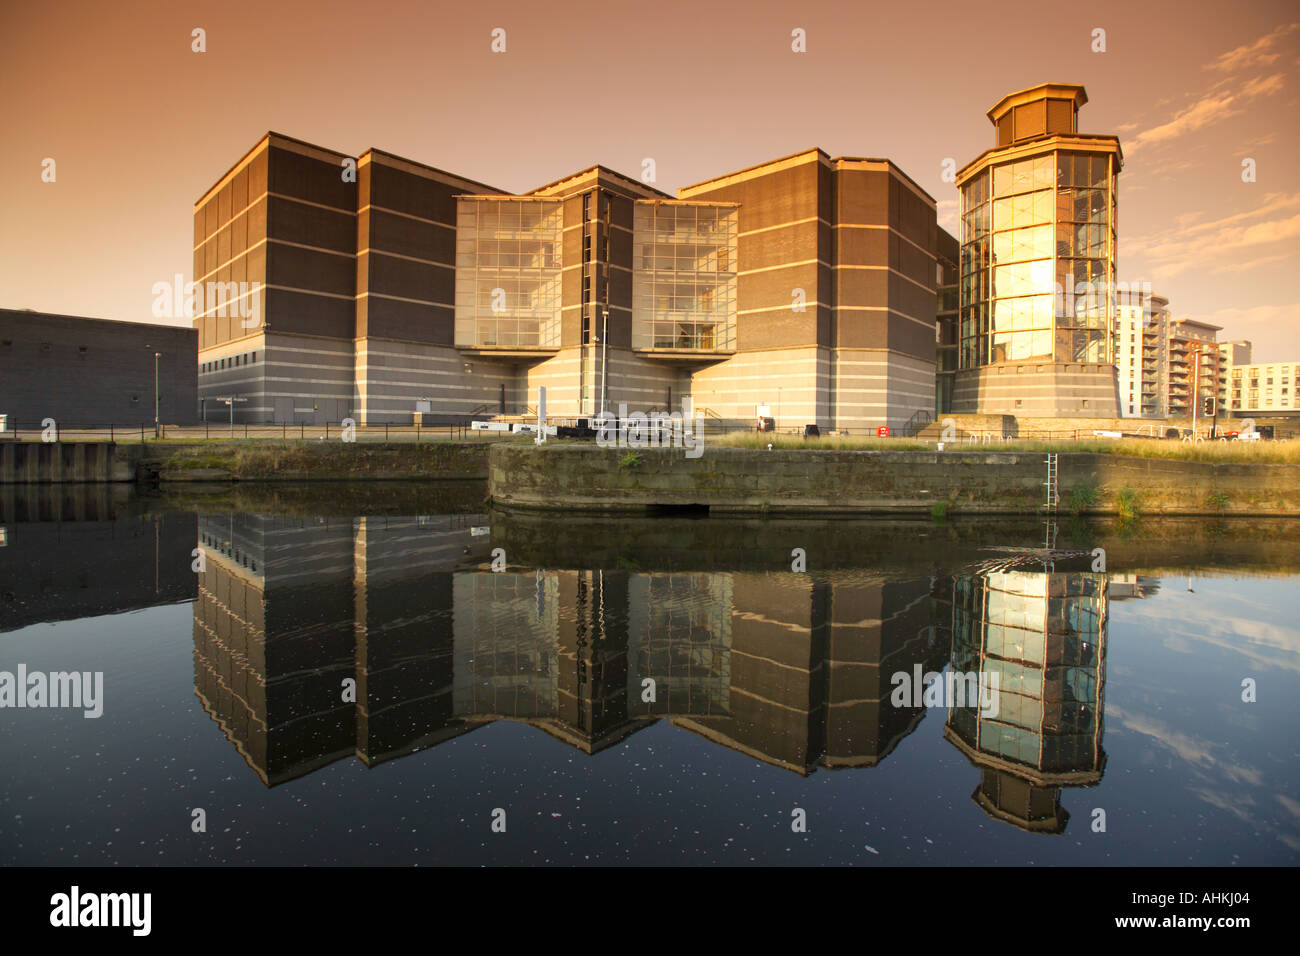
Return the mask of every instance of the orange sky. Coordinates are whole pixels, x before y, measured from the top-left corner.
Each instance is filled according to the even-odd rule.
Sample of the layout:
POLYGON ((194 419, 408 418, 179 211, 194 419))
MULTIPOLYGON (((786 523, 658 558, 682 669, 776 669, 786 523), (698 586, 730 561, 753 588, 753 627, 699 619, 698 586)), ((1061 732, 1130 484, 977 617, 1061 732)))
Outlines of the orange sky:
POLYGON ((955 232, 956 189, 940 177, 946 157, 960 166, 993 143, 985 111, 1004 93, 1046 81, 1083 83, 1091 100, 1080 113, 1080 131, 1119 134, 1127 161, 1120 182, 1120 278, 1150 281, 1175 313, 1226 326, 1221 339, 1250 338, 1257 362, 1300 358, 1300 140, 1300 13, 1294 2, 1089 3, 1068 5, 823 2, 484 2, 455 7, 434 2, 122 2, 2 4, 0 21, 0 306, 150 321, 153 284, 190 271, 193 201, 269 129, 355 155, 371 145, 510 190, 526 190, 597 162, 638 177, 643 157, 655 159, 660 189, 669 190, 812 146, 836 155, 885 156, 895 161, 940 202, 940 222, 955 232), (506 29, 507 53, 490 52, 492 28, 506 29), (194 27, 207 31, 207 53, 190 52, 194 27), (790 52, 794 28, 807 31, 807 53, 790 52), (1257 182, 1241 182, 1241 161, 1256 160, 1257 182), (45 157, 56 159, 56 183, 40 181, 45 157), (1106 53, 1090 50, 1095 28, 1106 30, 1106 53))

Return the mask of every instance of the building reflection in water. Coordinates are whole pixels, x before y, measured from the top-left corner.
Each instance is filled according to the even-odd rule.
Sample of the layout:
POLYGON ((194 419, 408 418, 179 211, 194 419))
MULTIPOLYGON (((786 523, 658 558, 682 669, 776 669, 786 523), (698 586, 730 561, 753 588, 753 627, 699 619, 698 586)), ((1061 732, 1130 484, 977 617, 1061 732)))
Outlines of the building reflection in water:
POLYGON ((367 766, 430 747, 496 720, 526 721, 587 754, 601 751, 662 719, 759 760, 803 774, 824 768, 873 766, 924 718, 924 708, 892 706, 890 674, 941 668, 949 648, 933 625, 936 580, 838 571, 822 576, 790 573, 597 570, 486 570, 491 550, 485 516, 329 519, 223 515, 199 517, 199 543, 207 556, 194 611, 195 689, 202 704, 265 783, 273 786, 355 753, 367 766))
MULTIPOLYGON (((1055 571, 1050 561, 1039 571, 1017 568, 1012 561, 999 568, 953 579, 950 665, 954 672, 980 674, 980 686, 997 681, 996 706, 982 710, 978 701, 950 707, 944 736, 983 773, 972 798, 990 816, 1032 832, 1063 833, 1070 816, 1060 803, 1062 787, 1094 785, 1101 780, 1105 762, 1102 740, 1109 580, 1105 573, 1055 571)), ((1126 588, 1126 596, 1145 596, 1139 588, 1126 588)))

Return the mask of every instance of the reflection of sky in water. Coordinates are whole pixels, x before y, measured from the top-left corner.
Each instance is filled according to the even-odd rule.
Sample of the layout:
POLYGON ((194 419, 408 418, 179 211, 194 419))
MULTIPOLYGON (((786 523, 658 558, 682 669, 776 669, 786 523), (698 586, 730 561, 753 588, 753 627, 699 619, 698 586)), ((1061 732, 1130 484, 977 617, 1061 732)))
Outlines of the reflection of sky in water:
MULTIPOLYGON (((0 668, 104 670, 105 717, 86 721, 77 711, 0 711, 0 862, 105 863, 195 862, 290 863, 454 862, 851 863, 1295 864, 1300 858, 1300 778, 1296 756, 1300 633, 1296 626, 1296 578, 1196 578, 1165 578, 1148 599, 1111 601, 1104 711, 1105 772, 1099 785, 1061 791, 1071 821, 1060 837, 1027 833, 987 816, 970 798, 981 775, 943 736, 944 711, 929 711, 877 766, 797 775, 662 720, 591 757, 533 726, 502 721, 369 770, 352 756, 270 789, 264 786, 194 696, 193 609, 187 604, 32 627, 0 634, 0 668), (508 810, 506 835, 491 834, 488 818, 496 806, 508 810), (1242 703, 1240 683, 1247 676, 1258 680, 1258 703, 1242 703), (1089 827, 1094 807, 1106 809, 1108 833, 1096 835, 1089 827), (189 831, 193 807, 207 810, 208 833, 189 831), (807 810, 808 833, 790 832, 791 809, 807 810)), ((725 707, 743 704, 733 691, 725 707)))
MULTIPOLYGON (((1169 790, 1170 806, 1183 809, 1168 824, 1152 818, 1145 829, 1183 845, 1184 857, 1175 856, 1168 862, 1197 861, 1197 844, 1214 843, 1223 846, 1222 861, 1294 862, 1300 847, 1300 772, 1294 730, 1299 722, 1300 647, 1295 578, 1192 577, 1169 579, 1153 598, 1111 606, 1114 612, 1106 712, 1106 740, 1113 759, 1126 752, 1129 774, 1158 778, 1169 790), (1242 702, 1242 680, 1255 679, 1257 703, 1242 702)), ((1114 762, 1102 785, 1117 785, 1114 762)))

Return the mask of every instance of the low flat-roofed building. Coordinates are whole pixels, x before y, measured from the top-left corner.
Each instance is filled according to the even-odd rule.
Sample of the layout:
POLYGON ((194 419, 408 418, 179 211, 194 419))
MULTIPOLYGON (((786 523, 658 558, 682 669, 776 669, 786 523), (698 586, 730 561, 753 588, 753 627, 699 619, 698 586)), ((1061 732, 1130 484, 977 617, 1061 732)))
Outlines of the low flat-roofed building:
POLYGON ((1227 365, 1223 409, 1226 413, 1239 417, 1254 415, 1269 415, 1288 416, 1300 413, 1300 403, 1297 399, 1297 384, 1300 380, 1300 358, 1285 362, 1227 365))
POLYGON ((44 419, 54 419, 60 428, 77 425, 138 425, 154 423, 156 380, 159 418, 163 424, 191 424, 198 419, 196 370, 197 336, 192 328, 43 313, 30 310, 0 309, 0 415, 8 416, 8 427, 40 427, 44 419))

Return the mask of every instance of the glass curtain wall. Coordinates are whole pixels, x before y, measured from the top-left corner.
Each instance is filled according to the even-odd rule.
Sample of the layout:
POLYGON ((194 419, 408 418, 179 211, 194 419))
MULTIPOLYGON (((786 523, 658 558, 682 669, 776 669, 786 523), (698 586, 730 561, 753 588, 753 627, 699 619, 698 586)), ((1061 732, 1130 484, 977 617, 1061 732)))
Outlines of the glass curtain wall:
POLYGON ((733 206, 654 202, 636 202, 634 219, 633 348, 709 351, 733 349, 736 291, 737 208, 733 206))
POLYGON ((479 197, 458 199, 456 264, 455 343, 458 347, 523 349, 560 347, 560 334, 563 215, 560 200, 479 197))
POLYGON ((556 716, 558 709, 560 667, 558 637, 559 576, 554 571, 531 574, 480 572, 459 573, 453 576, 454 712, 457 717, 496 715, 525 719, 556 716))
POLYGON ((629 581, 629 628, 627 701, 629 712, 637 714, 728 716, 730 705, 733 585, 730 574, 649 574, 632 576, 629 581), (653 678, 657 685, 655 702, 643 701, 643 679, 653 678))
POLYGON ((951 710, 950 725, 978 750, 1048 771, 1097 769, 1101 734, 1101 685, 1108 604, 1106 575, 1093 573, 1043 573, 1014 571, 992 573, 954 581, 954 645, 951 665, 957 671, 999 675, 997 716, 986 716, 969 703, 951 710))
POLYGON ((1113 360, 1113 305, 1116 202, 1112 156, 1056 151, 991 167, 962 186, 962 258, 959 366, 963 368, 1029 360, 1110 364, 1113 360))

